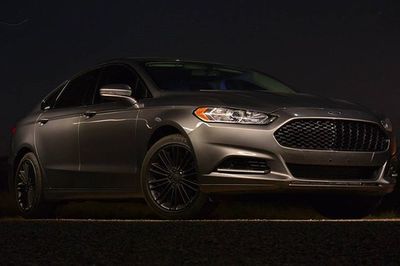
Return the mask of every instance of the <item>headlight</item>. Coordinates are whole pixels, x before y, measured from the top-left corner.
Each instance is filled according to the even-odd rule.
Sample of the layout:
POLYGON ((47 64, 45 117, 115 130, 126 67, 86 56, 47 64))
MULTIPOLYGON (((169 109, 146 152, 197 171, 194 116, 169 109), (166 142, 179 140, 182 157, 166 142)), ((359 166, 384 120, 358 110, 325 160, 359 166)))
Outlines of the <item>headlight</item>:
POLYGON ((207 122, 233 123, 236 124, 248 124, 265 125, 270 123, 274 121, 277 117, 265 113, 246 110, 225 108, 207 107, 199 107, 194 111, 194 115, 201 120, 207 122))
POLYGON ((392 132, 393 128, 392 129, 392 124, 390 120, 391 119, 385 118, 387 119, 381 120, 382 127, 383 126, 385 129, 386 130, 390 132, 392 132))

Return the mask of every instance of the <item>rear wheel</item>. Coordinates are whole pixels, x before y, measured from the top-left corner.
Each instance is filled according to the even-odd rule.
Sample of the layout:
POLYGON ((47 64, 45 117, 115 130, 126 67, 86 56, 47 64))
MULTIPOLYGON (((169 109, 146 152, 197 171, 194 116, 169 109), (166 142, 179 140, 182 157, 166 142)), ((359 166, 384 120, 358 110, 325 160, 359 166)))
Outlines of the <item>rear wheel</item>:
POLYGON ((337 196, 333 197, 327 197, 315 199, 313 201, 313 205, 316 210, 324 216, 328 218, 337 219, 359 219, 367 216, 371 214, 379 205, 381 201, 382 197, 344 196, 337 196))
POLYGON ((47 218, 53 215, 54 210, 54 206, 44 203, 42 187, 42 173, 36 156, 32 153, 28 153, 20 160, 14 176, 13 189, 13 197, 15 201, 17 213, 26 218, 47 218))
POLYGON ((193 151, 186 138, 178 134, 174 134, 163 138, 153 145, 148 152, 144 160, 141 176, 142 189, 146 200, 149 206, 160 216, 167 219, 183 219, 194 218, 205 214, 207 207, 211 201, 208 196, 200 191, 198 180, 198 175, 196 163, 193 151))

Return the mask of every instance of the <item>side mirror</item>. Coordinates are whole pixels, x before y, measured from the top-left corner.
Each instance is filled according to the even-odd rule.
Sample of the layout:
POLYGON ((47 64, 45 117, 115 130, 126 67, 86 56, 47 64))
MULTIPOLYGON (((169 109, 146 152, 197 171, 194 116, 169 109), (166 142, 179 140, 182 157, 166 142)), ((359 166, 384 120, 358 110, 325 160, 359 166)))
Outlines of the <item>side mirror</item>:
POLYGON ((125 84, 108 84, 110 85, 106 85, 101 88, 100 89, 100 96, 104 98, 111 99, 123 99, 127 100, 133 104, 133 105, 137 105, 137 101, 133 98, 131 97, 132 93, 132 90, 130 86, 125 84))

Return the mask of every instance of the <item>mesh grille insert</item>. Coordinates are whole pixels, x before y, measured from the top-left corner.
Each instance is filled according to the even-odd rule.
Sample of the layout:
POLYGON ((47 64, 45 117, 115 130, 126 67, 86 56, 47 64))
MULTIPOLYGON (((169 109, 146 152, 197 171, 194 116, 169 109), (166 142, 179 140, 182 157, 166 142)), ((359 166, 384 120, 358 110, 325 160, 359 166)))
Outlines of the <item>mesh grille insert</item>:
POLYGON ((383 151, 387 149, 388 145, 388 137, 384 130, 377 124, 359 121, 324 119, 295 119, 285 124, 274 133, 275 137, 279 144, 285 147, 304 149, 324 150, 345 151, 361 151, 368 152, 383 151))
POLYGON ((372 180, 377 179, 380 167, 376 166, 355 166, 333 166, 311 165, 287 164, 288 167, 293 176, 300 179, 325 180, 372 180))

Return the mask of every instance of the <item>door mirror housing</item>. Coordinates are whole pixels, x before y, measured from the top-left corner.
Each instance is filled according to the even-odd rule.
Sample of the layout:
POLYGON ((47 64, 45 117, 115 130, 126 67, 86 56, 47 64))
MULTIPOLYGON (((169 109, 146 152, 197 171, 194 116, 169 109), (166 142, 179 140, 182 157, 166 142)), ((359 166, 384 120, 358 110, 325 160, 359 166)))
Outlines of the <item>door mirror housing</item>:
POLYGON ((130 86, 125 84, 109 84, 100 88, 100 96, 107 99, 117 99, 126 100, 130 102, 134 105, 136 106, 137 102, 132 96, 131 98, 132 92, 132 90, 130 86))

